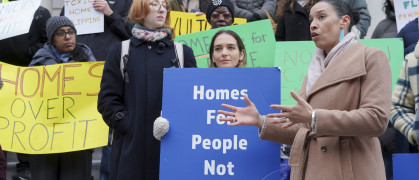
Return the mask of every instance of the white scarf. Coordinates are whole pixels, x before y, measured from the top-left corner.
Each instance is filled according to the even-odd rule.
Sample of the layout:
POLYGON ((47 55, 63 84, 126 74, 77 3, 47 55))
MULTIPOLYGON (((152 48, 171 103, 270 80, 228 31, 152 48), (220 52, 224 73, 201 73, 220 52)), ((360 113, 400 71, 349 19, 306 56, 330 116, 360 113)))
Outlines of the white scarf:
POLYGON ((303 7, 307 4, 308 0, 297 0, 297 1, 301 6, 302 7, 303 7))
POLYGON ((333 48, 326 57, 323 49, 316 48, 312 57, 312 59, 310 65, 308 69, 308 74, 306 88, 306 96, 308 96, 310 89, 327 66, 330 63, 342 52, 351 45, 356 42, 357 42, 357 33, 355 32, 350 32, 335 46, 333 48))

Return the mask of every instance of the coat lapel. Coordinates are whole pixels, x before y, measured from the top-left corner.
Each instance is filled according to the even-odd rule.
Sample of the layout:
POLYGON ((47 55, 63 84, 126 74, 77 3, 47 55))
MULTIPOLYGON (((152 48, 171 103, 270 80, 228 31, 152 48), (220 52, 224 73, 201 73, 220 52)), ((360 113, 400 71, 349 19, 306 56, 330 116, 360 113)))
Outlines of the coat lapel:
POLYGON ((366 74, 365 61, 364 57, 365 45, 359 42, 352 45, 336 57, 336 59, 331 62, 325 69, 313 85, 310 90, 307 96, 307 100, 314 94, 318 91, 329 86, 348 80, 362 76, 366 74))

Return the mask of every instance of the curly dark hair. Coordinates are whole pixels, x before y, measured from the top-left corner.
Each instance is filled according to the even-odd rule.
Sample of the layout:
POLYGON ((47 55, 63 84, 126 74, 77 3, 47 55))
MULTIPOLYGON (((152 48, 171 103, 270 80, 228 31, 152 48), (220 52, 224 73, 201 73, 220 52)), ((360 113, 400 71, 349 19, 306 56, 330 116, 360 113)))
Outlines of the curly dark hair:
POLYGON ((385 13, 387 17, 392 16, 394 16, 394 7, 393 7, 391 2, 390 0, 386 0, 384 3, 383 10, 385 13))

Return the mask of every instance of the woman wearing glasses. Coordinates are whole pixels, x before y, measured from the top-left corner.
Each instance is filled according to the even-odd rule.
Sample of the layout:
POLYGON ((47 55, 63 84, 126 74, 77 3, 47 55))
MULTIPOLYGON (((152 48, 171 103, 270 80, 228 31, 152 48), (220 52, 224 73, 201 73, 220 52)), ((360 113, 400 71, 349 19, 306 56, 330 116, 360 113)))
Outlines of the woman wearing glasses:
POLYGON ((188 46, 183 45, 183 63, 179 63, 172 38, 170 27, 170 17, 168 1, 162 0, 134 0, 128 16, 131 22, 135 24, 132 30, 133 35, 130 39, 128 59, 123 76, 120 69, 121 59, 121 43, 114 44, 111 48, 104 68, 98 100, 98 110, 102 115, 104 120, 110 127, 114 129, 111 156, 110 169, 110 175, 111 179, 116 179, 157 180, 159 176, 160 148, 160 142, 153 137, 153 123, 156 118, 160 116, 162 105, 163 72, 164 68, 178 67, 183 64, 183 67, 196 67, 196 64, 193 52, 188 46))
POLYGON ((54 64, 72 62, 89 62, 96 61, 89 47, 84 44, 76 43, 76 30, 73 24, 67 17, 63 16, 58 16, 52 17, 47 21, 47 29, 46 29, 49 42, 45 43, 43 48, 37 51, 32 60, 29 66, 47 65, 54 64))
MULTIPOLYGON (((72 22, 65 16, 56 16, 51 18, 47 21, 46 28, 48 41, 43 48, 39 49, 34 56, 29 66, 49 65, 54 64, 73 62, 89 62, 96 61, 89 47, 83 44, 76 43, 76 34, 77 32, 72 22)), ((90 180, 91 176, 92 154, 92 150, 84 150, 80 151, 52 154, 42 154, 30 155, 30 165, 33 180, 70 180, 74 179, 81 180, 90 180)))

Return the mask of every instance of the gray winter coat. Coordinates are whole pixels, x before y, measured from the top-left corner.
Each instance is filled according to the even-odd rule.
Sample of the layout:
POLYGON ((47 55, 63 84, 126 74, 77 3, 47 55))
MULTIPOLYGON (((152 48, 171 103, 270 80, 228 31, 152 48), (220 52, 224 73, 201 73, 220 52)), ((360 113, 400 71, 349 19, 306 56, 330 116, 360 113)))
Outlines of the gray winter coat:
POLYGON ((361 32, 361 38, 363 38, 367 33, 371 21, 371 17, 368 10, 367 4, 365 0, 344 0, 353 10, 357 10, 358 11, 360 15, 360 19, 357 25, 356 24, 357 29, 361 32))
MULTIPOLYGON (((50 42, 46 42, 48 43, 45 43, 43 48, 39 49, 34 56, 29 66, 49 65, 62 63, 54 54, 54 53, 51 48, 52 44, 50 42)), ((77 42, 77 46, 81 48, 82 52, 86 54, 89 58, 90 59, 85 62, 92 62, 96 61, 95 57, 94 57, 92 52, 88 46, 84 44, 78 43, 77 42)), ((69 62, 81 62, 80 60, 74 59, 70 59, 69 62)))
POLYGON ((242 18, 246 18, 247 20, 252 19, 254 13, 257 13, 261 18, 262 19, 267 19, 267 15, 265 13, 262 9, 264 9, 269 12, 269 14, 273 17, 276 7, 276 1, 274 0, 231 0, 234 6, 234 17, 242 18))
POLYGON ((386 17, 386 19, 382 20, 376 27, 371 37, 372 39, 375 38, 393 38, 397 37, 398 32, 395 18, 394 13, 391 13, 391 16, 386 17))

